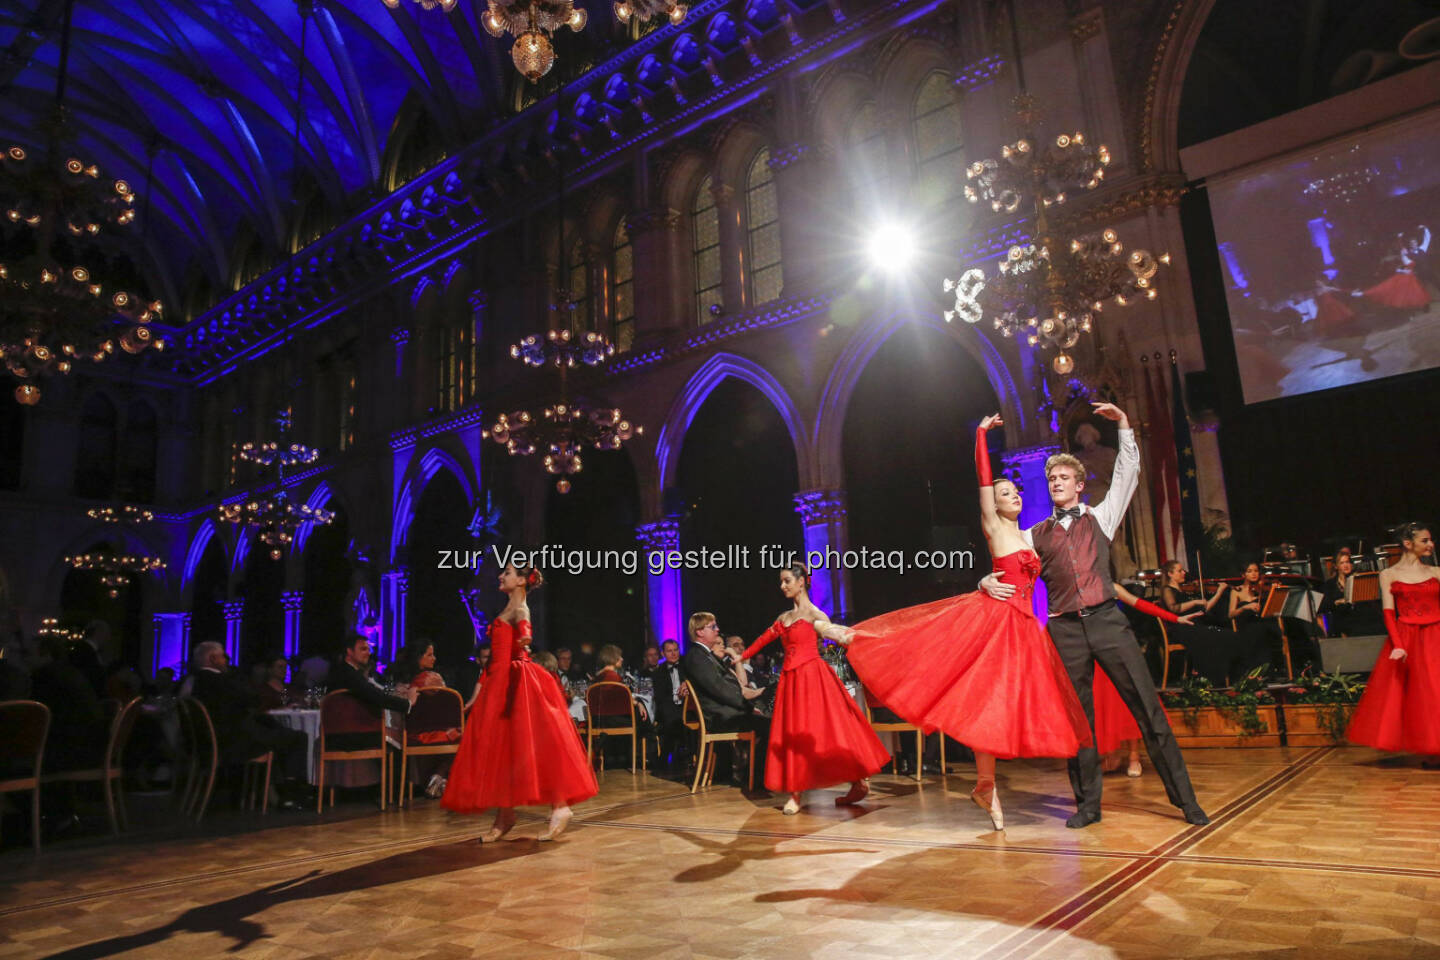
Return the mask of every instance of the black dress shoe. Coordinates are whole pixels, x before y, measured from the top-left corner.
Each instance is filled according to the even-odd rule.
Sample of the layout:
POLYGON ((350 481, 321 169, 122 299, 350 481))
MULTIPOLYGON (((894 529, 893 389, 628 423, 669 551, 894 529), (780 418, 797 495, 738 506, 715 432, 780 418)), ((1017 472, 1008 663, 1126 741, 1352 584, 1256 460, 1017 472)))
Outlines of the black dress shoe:
POLYGON ((1201 808, 1197 805, 1193 805, 1182 808, 1182 813, 1186 821, 1193 825, 1208 825, 1211 821, 1201 808))
POLYGON ((1099 812, 1078 811, 1068 819, 1065 824, 1067 828, 1078 829, 1087 827, 1093 824, 1101 822, 1102 817, 1099 812))

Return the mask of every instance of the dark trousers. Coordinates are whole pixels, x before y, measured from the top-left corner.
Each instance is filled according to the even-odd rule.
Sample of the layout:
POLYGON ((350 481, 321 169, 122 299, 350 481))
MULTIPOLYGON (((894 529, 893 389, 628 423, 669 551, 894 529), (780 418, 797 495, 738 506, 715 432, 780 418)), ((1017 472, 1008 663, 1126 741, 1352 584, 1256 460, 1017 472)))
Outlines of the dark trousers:
MULTIPOLYGON (((1171 804, 1182 808, 1196 803, 1185 765, 1136 640, 1123 613, 1112 602, 1087 617, 1053 617, 1048 622, 1049 633, 1063 661, 1094 733, 1093 673, 1096 662, 1105 670, 1140 728, 1152 765, 1161 779, 1171 804)), ((1102 766, 1093 742, 1068 762, 1068 772, 1079 812, 1094 814, 1100 813, 1102 786, 1102 766)))

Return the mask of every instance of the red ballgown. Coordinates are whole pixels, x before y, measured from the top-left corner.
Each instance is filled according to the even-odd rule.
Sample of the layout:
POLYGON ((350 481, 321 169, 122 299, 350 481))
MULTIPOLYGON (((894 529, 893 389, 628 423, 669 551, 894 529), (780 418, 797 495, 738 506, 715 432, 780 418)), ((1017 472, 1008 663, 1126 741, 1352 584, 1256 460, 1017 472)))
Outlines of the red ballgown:
POLYGON ((769 791, 791 793, 861 780, 879 771, 891 758, 867 721, 863 712, 830 667, 819 655, 818 637, 811 622, 799 619, 787 627, 778 620, 742 654, 745 660, 776 639, 783 641, 784 662, 775 697, 766 762, 765 786, 769 791))
POLYGON ((1395 638, 1387 638, 1345 735, 1351 742, 1385 750, 1440 756, 1440 580, 1432 579, 1418 583, 1392 582, 1398 640, 1407 654, 1404 660, 1390 660, 1390 654, 1396 647, 1395 638))
POLYGON ((1097 750, 1103 756, 1120 748, 1125 741, 1141 739, 1141 734, 1137 723, 1106 672, 1097 663, 1095 667, 1092 688, 1095 725, 1094 730, 1097 750))
POLYGON ((1347 333, 1357 314, 1331 292, 1325 292, 1315 298, 1316 309, 1315 326, 1320 334, 1328 336, 1347 333))
POLYGON ((1026 549, 994 559, 994 569, 1018 588, 1010 600, 999 601, 979 591, 888 613, 857 624, 847 657, 868 690, 900 716, 928 732, 938 729, 974 750, 1005 758, 1042 756, 1072 757, 1092 741, 1089 725, 1060 656, 1031 611, 1033 590, 1041 565, 1034 551, 1026 549))
POLYGON ((523 620, 513 626, 498 618, 490 626, 492 657, 477 701, 470 714, 441 802, 445 808, 462 813, 477 813, 490 808, 532 805, 569 805, 595 795, 598 791, 596 779, 560 688, 550 674, 532 661, 522 640, 531 637, 531 623, 523 620))
POLYGON ((1384 306, 1397 309, 1419 310, 1428 307, 1430 299, 1422 284, 1411 269, 1402 268, 1380 283, 1364 291, 1365 297, 1384 306))

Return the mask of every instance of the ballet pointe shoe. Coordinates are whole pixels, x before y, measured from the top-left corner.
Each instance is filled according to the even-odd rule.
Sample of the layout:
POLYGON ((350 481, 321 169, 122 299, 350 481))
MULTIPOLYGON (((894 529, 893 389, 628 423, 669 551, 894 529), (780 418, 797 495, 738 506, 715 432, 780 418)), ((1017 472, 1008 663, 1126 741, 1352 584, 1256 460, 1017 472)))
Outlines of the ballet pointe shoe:
POLYGON ((510 831, 515 825, 515 818, 512 812, 508 817, 498 814, 494 824, 491 829, 479 837, 479 842, 483 844, 496 842, 510 831))
POLYGON ((1139 778, 1142 774, 1141 760, 1137 757, 1131 759, 1127 771, 1128 778, 1139 778))
POLYGON ((869 792, 868 778, 853 782, 848 793, 835 799, 836 806, 841 806, 857 804, 866 798, 869 792))
POLYGON ((799 796, 792 794, 782 809, 782 813, 787 816, 792 816, 798 814, 800 807, 799 796))
POLYGON ((979 780, 970 798, 988 814, 995 830, 1003 832, 1004 826, 1003 814, 998 795, 998 790, 993 779, 979 780))
POLYGON ((547 831, 537 838, 542 842, 553 841, 565 830, 573 815, 570 807, 560 807, 552 811, 547 831))

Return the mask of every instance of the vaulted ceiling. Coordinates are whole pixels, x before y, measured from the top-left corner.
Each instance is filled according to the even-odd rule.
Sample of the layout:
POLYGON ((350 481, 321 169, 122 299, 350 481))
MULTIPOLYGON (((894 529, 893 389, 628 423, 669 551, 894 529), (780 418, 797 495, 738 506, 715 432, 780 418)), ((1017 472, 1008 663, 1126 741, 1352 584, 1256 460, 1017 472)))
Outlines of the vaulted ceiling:
MULTIPOLYGON (((144 271, 161 283, 168 300, 203 275, 215 293, 223 293, 233 276, 236 240, 251 235, 265 252, 285 249, 294 230, 296 190, 311 217, 319 206, 335 218, 384 190, 386 153, 412 113, 428 116, 428 127, 450 144, 466 143, 501 115, 514 76, 506 48, 485 35, 477 22, 484 0, 463 0, 448 14, 406 2, 394 11, 379 0, 323 0, 303 20, 296 0, 75 0, 65 100, 73 149, 107 176, 123 177, 136 186, 149 210, 144 271)), ((42 148, 54 102, 65 4, 62 0, 0 0, 0 142, 42 148)), ((593 27, 610 28, 608 15, 593 27)))

